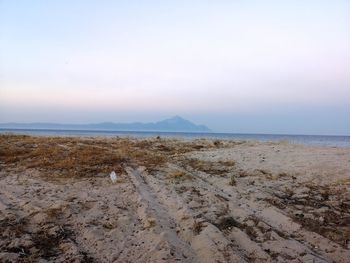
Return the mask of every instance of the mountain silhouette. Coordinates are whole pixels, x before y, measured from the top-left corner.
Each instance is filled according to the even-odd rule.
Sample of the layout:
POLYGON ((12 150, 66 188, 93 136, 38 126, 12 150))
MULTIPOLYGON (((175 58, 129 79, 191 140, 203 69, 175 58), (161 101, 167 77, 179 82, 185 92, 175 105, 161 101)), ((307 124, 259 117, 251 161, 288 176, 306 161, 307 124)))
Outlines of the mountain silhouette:
POLYGON ((0 128, 15 129, 56 129, 60 130, 64 129, 81 130, 103 130, 126 131, 166 131, 173 132, 171 131, 180 132, 209 132, 211 131, 207 126, 203 125, 197 125, 179 116, 175 116, 170 118, 156 122, 146 123, 139 122, 127 123, 120 123, 106 122, 91 124, 71 124, 49 123, 0 123, 0 128))

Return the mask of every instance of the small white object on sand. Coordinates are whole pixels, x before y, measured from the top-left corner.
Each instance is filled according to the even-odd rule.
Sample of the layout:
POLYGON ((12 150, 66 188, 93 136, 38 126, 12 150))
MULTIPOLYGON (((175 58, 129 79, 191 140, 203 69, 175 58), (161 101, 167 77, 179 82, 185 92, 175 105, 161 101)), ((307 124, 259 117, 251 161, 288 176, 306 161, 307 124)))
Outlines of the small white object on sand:
POLYGON ((117 176, 115 172, 113 170, 110 174, 110 177, 113 183, 115 183, 117 180, 117 176))

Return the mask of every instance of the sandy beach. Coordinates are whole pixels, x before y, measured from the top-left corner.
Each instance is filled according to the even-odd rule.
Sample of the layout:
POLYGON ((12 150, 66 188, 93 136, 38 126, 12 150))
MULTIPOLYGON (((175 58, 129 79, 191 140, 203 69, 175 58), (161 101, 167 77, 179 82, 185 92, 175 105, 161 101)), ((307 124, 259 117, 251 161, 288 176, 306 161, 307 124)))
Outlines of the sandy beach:
POLYGON ((13 135, 0 135, 0 262, 345 262, 350 260, 350 148, 322 147, 299 145, 282 142, 226 141, 204 139, 188 140, 155 138, 141 139, 90 137, 56 137, 13 135), (117 181, 112 183, 110 176, 111 171, 116 171, 117 181))

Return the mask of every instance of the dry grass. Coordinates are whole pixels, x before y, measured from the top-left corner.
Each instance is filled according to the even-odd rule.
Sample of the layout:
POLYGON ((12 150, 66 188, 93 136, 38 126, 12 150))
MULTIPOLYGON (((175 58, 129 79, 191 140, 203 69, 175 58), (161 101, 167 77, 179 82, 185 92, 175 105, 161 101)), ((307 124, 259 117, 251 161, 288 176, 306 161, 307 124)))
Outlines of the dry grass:
POLYGON ((41 172, 43 175, 59 177, 77 177, 90 176, 115 170, 122 173, 122 165, 128 159, 119 153, 115 153, 110 150, 106 150, 100 146, 88 144, 81 142, 73 141, 67 138, 56 138, 20 136, 0 136, 0 162, 7 168, 11 168, 24 169, 33 168, 41 172))
POLYGON ((192 226, 193 233, 196 235, 199 235, 201 232, 204 226, 203 222, 195 221, 194 222, 192 226))
POLYGON ((197 171, 201 171, 211 175, 215 175, 224 176, 228 173, 232 172, 233 169, 235 165, 235 161, 216 161, 218 162, 210 161, 205 161, 197 159, 186 159, 182 161, 185 166, 189 166, 193 169, 197 171))
POLYGON ((229 185, 232 186, 236 186, 237 183, 234 175, 231 175, 229 182, 229 185))
POLYGON ((169 178, 173 178, 177 179, 178 178, 182 178, 186 176, 186 173, 184 171, 176 170, 171 172, 170 172, 168 176, 169 178))
MULTIPOLYGON (((12 216, 6 216, 0 220, 0 230, 2 234, 0 237, 0 249, 2 252, 15 253, 19 254, 19 258, 15 262, 38 262, 39 257, 50 261, 63 252, 60 246, 62 244, 70 243, 75 243, 75 234, 68 225, 61 224, 57 222, 54 225, 48 222, 44 223, 38 230, 30 228, 29 217, 24 217, 18 218, 18 216, 10 215, 12 216), (31 241, 25 243, 12 245, 11 240, 22 238, 25 237, 31 241), (52 230, 56 228, 53 232, 52 230)), ((81 251, 80 254, 83 259, 88 259, 87 253, 81 251)), ((9 260, 4 262, 10 262, 9 260)), ((88 260, 83 262, 89 262, 88 260)))
POLYGON ((192 176, 191 176, 185 172, 180 170, 175 170, 168 173, 168 178, 170 178, 173 182, 177 184, 183 181, 187 180, 191 180, 193 179, 192 176))
POLYGON ((213 224, 221 230, 232 229, 234 227, 240 228, 243 225, 240 223, 232 217, 230 216, 225 216, 221 218, 220 218, 218 222, 213 222, 213 224))
POLYGON ((90 138, 68 137, 45 137, 5 134, 0 136, 0 167, 2 170, 13 169, 21 170, 30 169, 37 169, 41 174, 50 178, 83 177, 94 176, 100 173, 108 173, 114 170, 119 173, 124 173, 124 165, 130 165, 135 164, 144 166, 150 172, 160 169, 168 161, 171 156, 199 150, 205 148, 210 147, 210 145, 204 141, 197 140, 186 142, 158 139, 144 139, 140 140, 136 139, 118 138, 90 138))
POLYGON ((348 193, 344 187, 333 187, 308 184, 304 184, 305 187, 309 188, 309 192, 307 192, 307 196, 300 195, 302 196, 295 195, 292 189, 287 188, 282 192, 279 193, 275 192, 273 198, 266 199, 266 201, 279 208, 289 212, 291 217, 305 228, 309 230, 320 234, 346 248, 350 239, 350 232, 349 228, 350 224, 350 200, 347 193, 348 193))
POLYGON ((345 179, 338 180, 336 183, 336 184, 341 185, 350 185, 350 178, 343 178, 345 179))
POLYGON ((245 170, 239 169, 236 176, 244 178, 245 177, 259 177, 261 178, 262 176, 267 179, 272 180, 276 180, 280 178, 281 177, 288 177, 289 175, 285 173, 275 174, 275 175, 273 174, 269 171, 262 169, 249 170, 245 170))

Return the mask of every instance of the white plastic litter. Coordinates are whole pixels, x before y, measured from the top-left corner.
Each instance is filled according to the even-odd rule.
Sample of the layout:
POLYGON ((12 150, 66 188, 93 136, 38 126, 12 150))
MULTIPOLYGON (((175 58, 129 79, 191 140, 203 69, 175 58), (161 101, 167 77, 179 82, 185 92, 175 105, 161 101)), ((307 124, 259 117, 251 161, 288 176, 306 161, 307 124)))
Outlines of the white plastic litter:
POLYGON ((113 170, 110 174, 111 181, 114 183, 117 181, 117 176, 115 172, 113 170))

